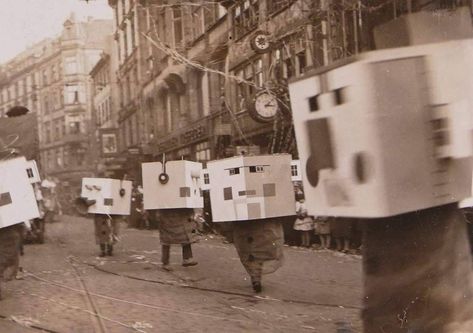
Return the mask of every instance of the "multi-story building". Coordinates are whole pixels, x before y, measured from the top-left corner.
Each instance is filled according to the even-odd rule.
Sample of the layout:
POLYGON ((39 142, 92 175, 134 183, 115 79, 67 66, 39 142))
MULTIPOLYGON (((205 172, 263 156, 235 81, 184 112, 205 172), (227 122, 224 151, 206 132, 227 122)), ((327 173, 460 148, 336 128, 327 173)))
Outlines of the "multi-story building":
MULTIPOLYGON (((255 153, 270 153, 287 152, 297 156, 287 85, 288 80, 316 67, 324 66, 362 51, 374 48, 373 28, 409 12, 422 10, 436 5, 426 0, 364 1, 262 0, 186 1, 144 0, 108 0, 115 11, 115 27, 116 51, 120 55, 119 84, 121 99, 119 123, 122 151, 141 153, 142 158, 160 158, 164 154, 170 159, 186 159, 204 161, 244 152, 255 153)), ((439 9, 448 2, 457 5, 458 1, 439 1, 439 9)))
POLYGON ((89 152, 89 130, 91 115, 90 79, 89 72, 100 58, 106 37, 112 33, 112 24, 110 20, 90 20, 86 22, 78 22, 73 15, 64 22, 60 37, 45 40, 30 48, 2 66, 3 77, 0 86, 0 109, 3 113, 9 108, 15 106, 26 106, 37 113, 40 143, 41 169, 44 176, 57 178, 66 189, 75 190, 82 177, 90 175, 93 169, 89 152))
POLYGON ((112 52, 113 46, 113 36, 110 35, 99 60, 90 73, 92 80, 91 92, 92 100, 92 113, 91 124, 92 136, 91 149, 94 156, 94 163, 98 175, 114 178, 123 176, 119 174, 122 168, 121 164, 124 161, 119 157, 118 132, 118 121, 119 101, 117 83, 118 58, 116 53, 112 52))

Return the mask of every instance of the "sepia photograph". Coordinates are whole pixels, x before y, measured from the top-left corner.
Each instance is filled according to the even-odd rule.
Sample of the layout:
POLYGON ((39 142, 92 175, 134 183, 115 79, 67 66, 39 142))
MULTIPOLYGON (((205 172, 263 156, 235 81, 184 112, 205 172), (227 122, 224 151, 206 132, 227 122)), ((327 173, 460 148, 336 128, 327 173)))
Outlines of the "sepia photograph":
POLYGON ((0 333, 252 332, 266 333, 473 333, 473 0, 1 0, 0 17, 0 333))

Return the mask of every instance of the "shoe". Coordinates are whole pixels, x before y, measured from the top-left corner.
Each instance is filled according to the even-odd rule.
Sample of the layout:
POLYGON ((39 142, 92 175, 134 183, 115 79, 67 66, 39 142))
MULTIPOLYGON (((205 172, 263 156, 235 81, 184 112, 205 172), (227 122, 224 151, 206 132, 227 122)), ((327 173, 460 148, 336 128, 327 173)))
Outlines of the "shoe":
POLYGON ((161 268, 166 271, 173 271, 172 266, 171 268, 170 264, 162 264, 161 268))
POLYGON ((262 291, 262 287, 261 282, 257 281, 253 281, 255 282, 252 282, 253 289, 256 293, 260 293, 262 291))
POLYGON ((194 262, 193 258, 188 258, 190 259, 184 259, 182 263, 182 266, 186 267, 193 266, 197 265, 199 263, 195 261, 194 262))

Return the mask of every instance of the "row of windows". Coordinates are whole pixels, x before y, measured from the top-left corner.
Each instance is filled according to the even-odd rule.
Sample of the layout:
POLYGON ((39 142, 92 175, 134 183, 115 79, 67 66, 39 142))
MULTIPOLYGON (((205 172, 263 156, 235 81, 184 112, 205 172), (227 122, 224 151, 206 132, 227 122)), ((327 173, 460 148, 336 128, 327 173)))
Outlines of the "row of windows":
MULTIPOLYGON (((49 85, 61 79, 61 65, 58 63, 42 70, 41 71, 41 81, 39 78, 39 74, 35 73, 27 76, 10 85, 10 87, 2 89, 0 92, 0 104, 9 102, 34 91, 35 89, 40 88, 41 83, 43 87, 49 85)), ((71 56, 64 59, 64 75, 78 74, 79 70, 76 56, 71 56)))
POLYGON ((97 108, 97 125, 100 126, 111 120, 111 102, 110 98, 108 98, 100 104, 97 108))
MULTIPOLYGON (((256 166, 248 166, 249 172, 252 173, 261 173, 265 171, 265 169, 267 166, 262 165, 258 165, 256 166)), ((235 175, 240 174, 240 170, 246 167, 234 167, 236 168, 232 168, 228 169, 229 175, 235 175)))
POLYGON ((45 143, 50 143, 62 139, 66 135, 85 134, 85 128, 80 118, 78 117, 69 117, 66 125, 66 121, 65 117, 61 117, 51 121, 47 121, 43 123, 43 134, 44 132, 43 141, 45 143))
MULTIPOLYGON (((261 0, 243 0, 234 5, 231 10, 232 12, 233 25, 235 39, 238 39, 245 35, 256 28, 260 21, 261 7, 260 9, 261 0)), ((267 15, 269 16, 280 11, 285 8, 286 8, 295 2, 295 0, 266 0, 267 15)))
POLYGON ((82 166, 86 165, 87 161, 85 157, 86 155, 86 149, 80 147, 76 147, 68 149, 61 147, 59 148, 46 150, 41 153, 42 162, 42 166, 46 169, 46 172, 59 168, 71 166, 82 166))

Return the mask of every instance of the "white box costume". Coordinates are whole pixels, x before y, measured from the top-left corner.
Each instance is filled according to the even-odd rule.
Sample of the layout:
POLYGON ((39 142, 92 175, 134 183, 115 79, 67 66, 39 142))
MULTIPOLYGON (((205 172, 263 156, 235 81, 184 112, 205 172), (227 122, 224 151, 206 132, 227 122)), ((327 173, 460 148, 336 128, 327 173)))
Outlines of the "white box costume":
POLYGON ((123 180, 104 178, 83 178, 82 181, 81 197, 90 200, 95 200, 95 203, 88 208, 88 213, 114 215, 130 215, 130 210, 132 186, 132 182, 127 180, 123 180))
POLYGON ((235 221, 241 221, 295 215, 295 203, 291 173, 291 155, 264 155, 262 156, 241 156, 208 162, 207 169, 204 173, 204 185, 206 189, 210 189, 213 222, 235 221))
POLYGON ((302 168, 305 195, 309 213, 315 215, 374 218, 391 216, 459 201, 469 196, 471 192, 473 103, 473 40, 458 40, 449 42, 375 51, 361 54, 352 62, 348 62, 306 75, 291 82, 289 87, 294 123, 302 168))
POLYGON ((28 220, 40 217, 34 191, 27 173, 28 163, 24 157, 21 157, 12 159, 0 161, 0 229, 8 226, 28 221, 28 220))
POLYGON ((144 204, 144 209, 162 209, 185 208, 203 208, 203 199, 200 186, 200 179, 202 172, 202 163, 180 160, 175 161, 167 161, 164 165, 160 162, 156 162, 142 163, 143 190, 144 204))

